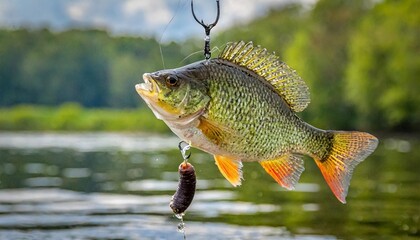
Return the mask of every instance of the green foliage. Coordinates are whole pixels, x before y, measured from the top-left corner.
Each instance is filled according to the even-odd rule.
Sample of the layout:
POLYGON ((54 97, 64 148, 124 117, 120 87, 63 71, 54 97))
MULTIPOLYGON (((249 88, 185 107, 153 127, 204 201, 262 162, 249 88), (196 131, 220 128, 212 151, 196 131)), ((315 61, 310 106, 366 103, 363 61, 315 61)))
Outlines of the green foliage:
POLYGON ((282 60, 298 72, 310 87, 311 103, 301 114, 304 119, 320 128, 349 129, 399 130, 410 131, 420 129, 420 96, 417 92, 420 84, 418 78, 420 69, 419 58, 420 27, 419 16, 420 4, 416 1, 387 1, 381 2, 360 0, 350 1, 319 0, 310 11, 294 5, 270 12, 267 16, 245 25, 231 29, 219 35, 217 42, 244 40, 251 40, 271 50, 277 51, 282 60))
POLYGON ((63 104, 60 108, 59 107, 51 117, 50 122, 51 129, 56 130, 65 130, 80 129, 80 122, 75 121, 76 118, 77 120, 82 113, 82 109, 79 104, 73 103, 66 103, 68 104, 63 104))
POLYGON ((347 69, 346 87, 348 100, 353 103, 357 111, 359 126, 371 128, 381 128, 399 130, 420 129, 420 96, 418 92, 420 88, 420 44, 420 3, 415 0, 405 1, 386 1, 377 5, 370 14, 366 16, 352 38, 350 50, 350 59, 347 69))
POLYGON ((7 131, 35 130, 36 131, 119 131, 142 132, 149 132, 166 133, 170 131, 162 121, 157 120, 150 110, 145 108, 135 109, 92 109, 87 109, 82 107, 76 103, 67 103, 57 107, 49 107, 30 105, 19 105, 12 108, 4 108, 0 109, 0 130, 7 131))
POLYGON ((340 1, 320 0, 312 11, 308 16, 305 26, 300 29, 295 35, 295 39, 288 48, 285 54, 285 61, 295 69, 309 85, 311 94, 311 103, 303 114, 305 118, 312 120, 313 124, 322 128, 351 128, 352 110, 349 105, 343 97, 344 87, 344 80, 345 69, 348 59, 346 52, 349 37, 360 17, 364 15, 367 10, 365 1, 340 1))
MULTIPOLYGON (((310 87, 311 103, 301 114, 304 119, 317 127, 330 129, 391 130, 402 130, 407 131, 420 130, 420 95, 416 93, 420 88, 418 78, 420 74, 420 14, 420 4, 415 0, 396 1, 352 0, 320 0, 309 10, 296 4, 285 5, 252 22, 239 25, 221 32, 214 30, 212 37, 213 57, 218 56, 217 48, 222 49, 226 41, 251 41, 277 53, 284 61, 301 75, 310 87)), ((62 105, 57 112, 52 109, 37 107, 37 114, 28 116, 28 106, 20 106, 15 109, 7 110, 11 119, 0 116, 1 129, 61 130, 70 129, 82 130, 125 129, 136 129, 136 124, 125 118, 129 116, 126 110, 91 110, 88 115, 83 107, 118 108, 140 108, 139 112, 130 112, 135 120, 144 115, 148 120, 143 123, 151 129, 160 129, 162 125, 153 126, 161 121, 148 121, 154 118, 134 89, 134 85, 141 81, 141 74, 161 69, 178 67, 202 59, 203 38, 189 39, 184 42, 161 45, 154 39, 110 36, 107 32, 96 30, 71 30, 55 34, 47 30, 0 30, 0 106, 6 107, 21 104, 32 104, 50 106, 62 105), (80 105, 63 105, 68 102, 74 102, 80 105), (115 116, 108 115, 109 111, 114 111, 115 116), (29 121, 34 115, 37 121, 29 121), (54 124, 46 124, 49 120, 54 124)))
POLYGON ((20 105, 15 107, 11 110, 12 109, 0 109, 0 124, 2 130, 44 130, 48 123, 48 117, 46 109, 42 108, 37 111, 34 111, 33 107, 28 105, 20 105), (33 120, 36 119, 36 121, 33 120))
POLYGON ((302 7, 297 4, 289 4, 280 9, 270 11, 266 17, 254 21, 250 23, 235 27, 219 34, 214 39, 213 46, 220 46, 221 49, 226 42, 242 40, 247 42, 252 41, 255 43, 273 51, 282 58, 287 47, 293 40, 295 32, 299 30, 304 23, 304 18, 302 17, 303 11, 302 7))
MULTIPOLYGON (((0 92, 0 106, 9 106, 22 103, 50 105, 56 105, 68 102, 77 102, 86 107, 136 107, 141 103, 134 89, 134 85, 139 82, 143 73, 156 70, 162 67, 162 61, 157 40, 131 37, 110 37, 107 32, 96 30, 71 30, 60 33, 52 33, 45 29, 32 31, 21 29, 23 30, 0 30, 0 92)), ((181 59, 180 49, 175 43, 162 46, 163 51, 171 54, 165 55, 168 63, 173 64, 181 59)))

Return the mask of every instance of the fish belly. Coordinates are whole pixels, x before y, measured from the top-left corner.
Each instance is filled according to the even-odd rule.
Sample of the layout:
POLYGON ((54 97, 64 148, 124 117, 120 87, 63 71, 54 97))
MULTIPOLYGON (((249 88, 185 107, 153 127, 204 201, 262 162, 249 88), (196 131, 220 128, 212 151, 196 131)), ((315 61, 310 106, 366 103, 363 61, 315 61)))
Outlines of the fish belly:
POLYGON ((173 122, 166 122, 166 123, 173 133, 177 135, 180 139, 190 144, 191 146, 199 149, 214 155, 225 155, 228 153, 219 147, 221 146, 216 144, 210 139, 206 136, 203 133, 198 127, 200 120, 196 119, 196 120, 187 125, 174 124, 173 122))

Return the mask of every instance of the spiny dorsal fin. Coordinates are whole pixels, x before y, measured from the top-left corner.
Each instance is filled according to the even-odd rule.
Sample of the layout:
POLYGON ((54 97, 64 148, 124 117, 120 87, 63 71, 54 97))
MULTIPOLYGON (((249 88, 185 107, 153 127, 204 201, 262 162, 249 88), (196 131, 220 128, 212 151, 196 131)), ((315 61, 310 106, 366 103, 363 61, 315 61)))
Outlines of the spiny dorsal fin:
POLYGON ((296 71, 291 68, 286 64, 278 60, 278 56, 273 53, 269 53, 266 49, 259 46, 254 47, 252 42, 245 43, 241 40, 240 42, 228 43, 219 56, 219 59, 223 59, 238 65, 244 67, 262 77, 270 84, 274 87, 279 94, 289 105, 294 112, 301 112, 306 108, 310 101, 309 90, 302 78, 297 75, 296 71))

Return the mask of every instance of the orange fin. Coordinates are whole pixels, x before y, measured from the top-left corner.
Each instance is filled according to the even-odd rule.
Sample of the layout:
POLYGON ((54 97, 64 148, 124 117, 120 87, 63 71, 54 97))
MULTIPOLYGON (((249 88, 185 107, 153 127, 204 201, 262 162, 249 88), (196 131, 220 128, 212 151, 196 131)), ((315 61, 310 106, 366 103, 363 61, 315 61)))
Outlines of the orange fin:
POLYGON ((289 190, 294 189, 294 186, 298 181, 302 172, 304 171, 303 160, 298 156, 289 153, 284 155, 277 159, 261 161, 259 162, 268 174, 272 177, 283 187, 289 190))
POLYGON ((242 166, 242 162, 239 160, 233 160, 227 157, 216 155, 214 157, 217 165, 220 171, 225 178, 235 187, 241 185, 241 179, 243 179, 242 174, 242 169, 241 171, 242 166))
POLYGON ((228 142, 232 141, 236 141, 243 138, 242 134, 238 133, 231 129, 206 118, 202 117, 198 126, 202 133, 215 144, 217 145, 228 142))
POLYGON ((210 139, 211 141, 217 145, 226 140, 226 132, 221 128, 217 126, 210 121, 204 118, 200 118, 200 123, 198 127, 206 137, 210 139))
POLYGON ((343 203, 346 203, 346 199, 351 178, 354 168, 376 149, 378 142, 377 138, 367 133, 359 132, 346 132, 334 131, 332 140, 330 153, 322 159, 316 159, 316 162, 322 173, 327 183, 338 200, 343 203))

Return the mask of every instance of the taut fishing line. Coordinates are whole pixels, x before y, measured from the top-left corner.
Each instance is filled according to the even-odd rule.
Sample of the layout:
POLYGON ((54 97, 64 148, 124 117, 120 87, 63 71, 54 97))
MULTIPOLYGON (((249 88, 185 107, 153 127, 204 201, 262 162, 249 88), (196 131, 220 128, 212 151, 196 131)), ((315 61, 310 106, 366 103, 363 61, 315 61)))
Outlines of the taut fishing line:
MULTIPOLYGON (((158 45, 159 43, 159 48, 162 64, 164 69, 166 68, 164 58, 162 46, 162 41, 165 34, 170 25, 178 14, 181 8, 185 8, 188 3, 188 0, 185 0, 182 4, 182 0, 178 0, 175 12, 169 21, 165 26, 163 31, 159 38, 158 45)), ((203 53, 201 49, 190 54, 183 59, 179 62, 180 66, 182 64, 191 57, 197 54, 203 53)), ((220 52, 220 48, 216 46, 212 48, 210 52, 220 52)), ((226 44, 224 44, 220 47, 223 48, 226 44)), ((217 19, 215 23, 217 23, 219 15, 218 17, 217 15, 217 19)), ((219 10, 219 5, 218 7, 218 12, 219 10)), ((221 12, 217 13, 220 14, 220 13, 221 12)), ((208 41, 210 40, 209 38, 208 41)))
MULTIPOLYGON (((178 226, 178 230, 183 233, 184 240, 186 240, 185 224, 183 219, 184 213, 192 202, 196 188, 196 177, 194 168, 188 161, 190 154, 186 155, 186 151, 190 148, 189 144, 182 141, 178 146, 183 156, 183 160, 178 169, 180 180, 179 178, 178 187, 169 205, 175 214, 176 217, 181 221, 178 226)), ((210 31, 218 22, 220 14, 220 0, 216 0, 217 6, 217 16, 213 23, 209 24, 205 24, 203 20, 200 21, 195 14, 193 4, 193 0, 191 0, 191 11, 195 21, 203 27, 205 31, 205 35, 204 56, 207 64, 213 50, 219 51, 218 47, 210 48, 210 31)), ((175 12, 168 23, 166 25, 158 41, 163 67, 165 69, 165 65, 162 47, 162 40, 167 29, 177 15, 182 5, 181 0, 178 0, 175 12)), ((200 52, 200 50, 191 54, 182 60, 181 63, 190 57, 200 52)))
MULTIPOLYGON (((198 54, 202 54, 203 51, 201 50, 197 51, 196 51, 190 54, 183 59, 179 62, 180 65, 185 64, 183 63, 191 57, 198 54)), ((212 48, 211 52, 220 52, 220 48, 217 46, 216 46, 212 48)), ((223 49, 223 47, 227 44, 223 44, 221 48, 223 49)))
MULTIPOLYGON (((217 14, 215 19, 213 23, 209 24, 205 24, 203 19, 199 20, 195 14, 193 0, 191 0, 191 12, 195 21, 199 24, 204 28, 206 34, 204 39, 205 43, 204 48, 204 52, 205 60, 209 60, 211 58, 211 54, 214 50, 219 52, 220 50, 217 46, 210 49, 210 32, 213 27, 218 23, 220 15, 220 0, 216 0, 217 8, 217 14)), ((180 63, 181 64, 189 58, 203 51, 197 51, 192 53, 183 59, 180 63)), ((224 44, 223 47, 227 44, 224 44)))
MULTIPOLYGON (((181 7, 181 4, 182 0, 178 0, 177 5, 175 12, 168 23, 166 25, 160 37, 158 42, 159 46, 159 49, 163 66, 164 70, 166 68, 165 65, 163 53, 162 46, 162 40, 165 34, 165 33, 169 26, 172 22, 178 13, 181 7)), ((187 2, 186 2, 182 5, 185 7, 187 2)))

